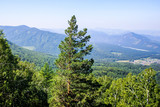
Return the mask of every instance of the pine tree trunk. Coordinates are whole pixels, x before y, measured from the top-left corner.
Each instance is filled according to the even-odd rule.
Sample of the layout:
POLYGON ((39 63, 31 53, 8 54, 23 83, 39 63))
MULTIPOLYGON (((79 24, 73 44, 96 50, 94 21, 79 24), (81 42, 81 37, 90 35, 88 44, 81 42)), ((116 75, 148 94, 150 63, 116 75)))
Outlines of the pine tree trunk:
POLYGON ((149 90, 147 90, 147 104, 149 104, 149 90))
POLYGON ((70 81, 68 79, 67 83, 67 87, 68 93, 69 96, 70 90, 70 81))

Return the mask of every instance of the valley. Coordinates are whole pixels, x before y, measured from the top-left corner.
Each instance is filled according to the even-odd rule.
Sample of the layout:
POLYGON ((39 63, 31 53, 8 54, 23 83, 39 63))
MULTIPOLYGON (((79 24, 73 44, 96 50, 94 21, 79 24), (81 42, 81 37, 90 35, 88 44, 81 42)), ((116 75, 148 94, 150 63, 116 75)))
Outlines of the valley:
MULTIPOLYGON (((79 65, 79 63, 73 63, 76 67, 83 66, 78 68, 85 72, 84 68, 89 69, 90 75, 85 74, 81 74, 76 77, 76 81, 72 80, 74 87, 77 87, 77 84, 84 88, 82 88, 81 92, 77 91, 79 93, 85 91, 85 88, 89 89, 89 94, 94 96, 93 97, 92 101, 96 102, 96 105, 101 106, 102 101, 101 96, 106 97, 106 92, 113 90, 109 88, 113 86, 115 80, 117 84, 118 81, 123 79, 123 84, 130 79, 134 79, 136 75, 138 82, 134 80, 134 84, 141 84, 140 80, 141 76, 146 74, 153 79, 154 84, 160 84, 160 60, 159 43, 151 41, 147 38, 142 36, 138 37, 136 33, 131 33, 112 37, 105 35, 97 35, 95 34, 91 40, 88 44, 93 44, 93 49, 89 56, 85 56, 84 59, 90 63, 82 62, 86 64, 79 65), (152 71, 154 74, 148 74, 152 71), (98 98, 94 98, 95 95, 98 98), (92 63, 94 65, 91 67, 92 63), (91 59, 94 58, 94 61, 91 59), (100 102, 96 101, 99 100, 100 102), (101 93, 98 92, 101 91, 101 93)), ((62 34, 54 33, 37 29, 38 28, 32 28, 22 25, 24 26, 0 26, 0 29, 4 29, 5 36, 10 47, 15 58, 18 58, 19 63, 15 66, 19 66, 16 71, 12 70, 16 75, 16 84, 22 84, 21 82, 23 78, 28 81, 32 81, 32 85, 23 85, 23 87, 27 88, 29 91, 34 93, 32 89, 36 89, 38 91, 35 93, 40 96, 35 96, 30 92, 31 99, 29 103, 25 103, 29 105, 34 102, 34 98, 38 99, 38 102, 45 101, 45 105, 52 104, 52 102, 55 102, 54 105, 57 104, 57 101, 50 101, 52 99, 56 99, 54 95, 61 97, 61 94, 66 94, 66 91, 70 92, 68 89, 64 90, 66 87, 66 81, 68 72, 61 71, 58 67, 63 67, 63 63, 66 64, 66 62, 61 62, 69 58, 67 57, 60 59, 61 55, 66 55, 61 53, 58 57, 59 53, 64 51, 58 49, 58 46, 63 40, 66 36, 62 34), (50 97, 41 99, 40 97, 41 95, 50 97), (62 93, 59 95, 58 89, 60 88, 62 93), (29 79, 32 77, 32 80, 29 79)), ((86 94, 82 93, 82 99, 86 94)), ((22 93, 26 94, 24 88, 22 93)), ((86 99, 84 103, 89 103, 86 99)), ((72 69, 75 69, 74 65, 72 69)), ((71 104, 75 104, 72 101, 71 104)), ((77 96, 78 94, 73 93, 77 96)), ((80 53, 76 55, 81 55, 80 53)), ((127 91, 126 89, 122 91, 127 91)), ((138 92, 140 90, 135 90, 138 92)), ((20 97, 24 97, 23 95, 20 97)), ((65 46, 60 47, 66 47, 65 46)))
MULTIPOLYGON (((160 55, 158 51, 151 48, 146 48, 146 45, 138 45, 141 44, 149 44, 156 45, 159 49, 159 45, 156 41, 155 43, 151 40, 144 36, 133 33, 130 33, 126 32, 125 34, 121 33, 118 37, 117 33, 115 37, 115 35, 107 35, 106 33, 94 31, 93 30, 88 32, 91 36, 91 40, 88 44, 93 44, 93 50, 89 56, 86 56, 86 58, 94 58, 95 62, 96 62, 93 68, 95 73, 97 68, 99 68, 99 64, 104 65, 103 69, 107 66, 106 70, 110 67, 114 67, 120 70, 122 70, 122 72, 127 72, 128 75, 128 71, 137 74, 141 71, 147 68, 151 67, 155 69, 156 70, 160 71, 159 65, 160 55), (132 71, 132 69, 123 67, 123 63, 129 63, 125 65, 134 68, 136 65, 136 69, 132 71), (115 63, 114 66, 112 66, 112 63, 115 63), (144 66, 142 69, 140 65, 144 66), (132 38, 136 38, 137 39, 132 39, 132 38), (139 71, 136 70, 139 69, 139 71)), ((0 26, 0 29, 4 29, 5 35, 11 47, 12 51, 14 55, 18 55, 21 59, 23 61, 27 61, 31 63, 34 63, 37 67, 39 70, 46 63, 48 63, 50 67, 55 68, 55 67, 54 63, 56 58, 58 57, 59 49, 57 48, 59 44, 65 37, 65 35, 41 30, 36 28, 32 28, 24 25, 20 26, 0 26)), ((119 77, 125 77, 125 75, 123 75, 119 77)), ((98 72, 102 70, 98 69, 98 72)), ((118 77, 119 74, 115 76, 118 77)))
POLYGON ((160 0, 77 0, 1 0, 0 33, 0 107, 160 107, 160 0))
MULTIPOLYGON (((124 60, 138 60, 136 59, 151 57, 155 55, 160 53, 160 43, 155 42, 152 40, 143 35, 139 35, 132 32, 121 33, 118 35, 119 34, 114 35, 103 33, 105 32, 96 31, 90 30, 92 31, 88 31, 87 35, 91 34, 91 39, 90 44, 93 44, 94 48, 93 47, 93 51, 89 57, 94 57, 94 59, 100 60, 111 59, 111 61, 124 60)), ((55 33, 34 28, 23 25, 19 26, 0 26, 0 29, 3 29, 6 37, 8 40, 17 45, 25 48, 31 50, 44 53, 49 54, 56 56, 58 56, 59 52, 59 49, 57 48, 61 41, 65 38, 64 34, 55 33)), ((159 55, 156 55, 157 58, 160 58, 159 55)))
POLYGON ((130 63, 137 64, 146 65, 150 65, 156 63, 156 64, 160 64, 160 59, 154 59, 148 58, 144 58, 142 59, 130 61, 128 60, 123 60, 115 61, 120 63, 122 62, 123 63, 130 63))

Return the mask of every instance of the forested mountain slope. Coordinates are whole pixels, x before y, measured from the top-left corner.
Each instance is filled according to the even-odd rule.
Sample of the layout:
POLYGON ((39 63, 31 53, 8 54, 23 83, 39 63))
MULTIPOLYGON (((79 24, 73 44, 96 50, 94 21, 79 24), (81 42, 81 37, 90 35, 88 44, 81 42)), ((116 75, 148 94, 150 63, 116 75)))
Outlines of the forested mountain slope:
MULTIPOLYGON (((131 60, 148 57, 153 56, 159 54, 160 45, 151 40, 144 36, 133 33, 129 33, 118 35, 107 35, 106 33, 93 31, 91 33, 90 31, 86 34, 91 34, 91 40, 89 43, 93 44, 94 47, 90 57, 94 57, 94 59, 103 59, 112 61, 119 60, 124 60, 128 59, 131 60)), ((65 35, 51 32, 47 31, 40 30, 36 28, 31 28, 27 26, 23 25, 21 26, 0 26, 0 29, 3 29, 5 34, 6 38, 13 43, 14 43, 19 46, 32 50, 45 53, 54 55, 58 55, 59 51, 58 46, 61 41, 65 38, 65 35)), ((159 55, 155 57, 160 59, 159 55)))
POLYGON ((8 40, 17 45, 23 47, 27 47, 32 49, 33 50, 45 53, 54 54, 58 54, 59 50, 58 52, 58 46, 60 42, 60 41, 64 39, 65 35, 54 33, 49 32, 47 31, 43 31, 36 28, 31 28, 27 26, 23 25, 21 26, 0 26, 0 30, 1 28, 4 32, 7 39, 8 40))
POLYGON ((20 60, 25 61, 32 63, 34 63, 37 67, 41 67, 46 63, 48 63, 51 67, 55 67, 54 62, 54 61, 56 57, 56 56, 51 55, 47 54, 34 51, 33 51, 26 49, 20 47, 16 45, 9 41, 8 40, 8 44, 9 44, 13 54, 19 56, 20 58, 20 60))

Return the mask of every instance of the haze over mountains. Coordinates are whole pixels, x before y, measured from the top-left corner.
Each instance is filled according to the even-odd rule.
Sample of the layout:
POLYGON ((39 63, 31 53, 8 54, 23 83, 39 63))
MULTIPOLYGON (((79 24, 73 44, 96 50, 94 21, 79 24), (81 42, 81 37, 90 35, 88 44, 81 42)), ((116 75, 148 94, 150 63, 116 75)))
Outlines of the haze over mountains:
MULTIPOLYGON (((94 48, 93 53, 92 51, 91 57, 93 56, 98 59, 112 58, 123 59, 135 59, 143 57, 147 57, 157 54, 155 55, 160 54, 160 42, 159 37, 144 35, 137 34, 132 32, 122 32, 118 34, 117 32, 111 35, 111 33, 107 34, 103 32, 91 30, 89 30, 87 34, 91 34, 91 39, 90 43, 93 44, 94 48)), ((38 29, 37 28, 33 28, 23 25, 19 26, 0 26, 0 29, 3 29, 6 37, 8 40, 22 47, 32 50, 36 51, 50 54, 54 55, 58 55, 59 51, 58 46, 63 39, 64 41, 65 35, 63 34, 55 33, 38 29)))

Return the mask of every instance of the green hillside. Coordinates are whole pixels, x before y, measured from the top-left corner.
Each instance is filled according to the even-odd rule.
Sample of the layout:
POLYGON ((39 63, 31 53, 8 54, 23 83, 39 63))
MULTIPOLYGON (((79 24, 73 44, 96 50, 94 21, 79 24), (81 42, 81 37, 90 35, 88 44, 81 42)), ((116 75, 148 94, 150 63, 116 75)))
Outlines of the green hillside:
POLYGON ((14 44, 9 41, 8 42, 8 43, 10 46, 12 50, 12 53, 15 55, 19 56, 22 61, 26 61, 32 63, 34 63, 36 66, 41 67, 46 63, 48 63, 51 67, 55 67, 54 65, 54 61, 56 57, 56 56, 51 55, 47 54, 34 51, 33 51, 26 49, 20 47, 14 44))
POLYGON ((58 46, 62 39, 63 40, 65 36, 66 35, 61 34, 53 33, 46 31, 40 30, 36 28, 31 28, 27 26, 23 25, 21 26, 0 26, 0 29, 4 29, 3 30, 7 39, 8 40, 17 45, 23 47, 29 47, 33 48, 30 50, 34 50, 36 51, 45 53, 49 54, 56 55, 59 53, 58 46))

